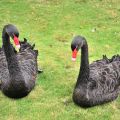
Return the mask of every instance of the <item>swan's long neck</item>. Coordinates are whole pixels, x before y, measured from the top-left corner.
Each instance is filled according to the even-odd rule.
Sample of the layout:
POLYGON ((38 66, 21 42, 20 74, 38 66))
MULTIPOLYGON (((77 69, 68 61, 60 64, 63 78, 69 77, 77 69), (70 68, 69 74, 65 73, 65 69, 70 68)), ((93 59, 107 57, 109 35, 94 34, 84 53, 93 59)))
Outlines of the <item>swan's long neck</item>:
POLYGON ((10 38, 8 34, 7 34, 4 30, 2 34, 3 46, 4 50, 6 57, 6 58, 8 61, 9 63, 9 58, 10 58, 15 55, 15 54, 11 46, 10 42, 10 38))
POLYGON ((10 38, 6 31, 4 30, 3 29, 2 37, 3 43, 3 47, 7 62, 8 66, 9 76, 10 74, 10 79, 9 80, 14 83, 16 82, 14 81, 17 81, 22 80, 23 82, 23 79, 20 69, 16 55, 13 49, 11 44, 10 43, 10 38))
POLYGON ((87 83, 89 76, 89 66, 88 53, 88 46, 86 40, 85 42, 81 49, 81 62, 79 74, 77 82, 77 84, 83 83, 87 83))

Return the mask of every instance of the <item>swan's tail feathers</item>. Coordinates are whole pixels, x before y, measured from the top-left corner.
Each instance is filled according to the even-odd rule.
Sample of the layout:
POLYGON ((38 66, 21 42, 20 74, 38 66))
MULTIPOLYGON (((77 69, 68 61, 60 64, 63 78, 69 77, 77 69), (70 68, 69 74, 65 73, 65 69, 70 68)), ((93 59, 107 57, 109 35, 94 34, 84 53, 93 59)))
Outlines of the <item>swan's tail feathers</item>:
POLYGON ((32 48, 32 51, 35 47, 35 44, 33 44, 31 48, 32 48))
POLYGON ((26 41, 28 41, 25 37, 23 41, 20 41, 20 50, 30 49, 34 50, 35 46, 35 44, 32 45, 28 42, 26 41))
MULTIPOLYGON (((26 50, 26 49, 32 51, 32 52, 34 55, 37 61, 38 52, 39 51, 33 48, 35 48, 35 44, 31 45, 25 37, 23 41, 20 41, 20 52, 26 50)), ((44 71, 40 68, 38 68, 37 71, 38 73, 42 73, 44 71)))
POLYGON ((108 59, 106 55, 103 55, 103 59, 108 59))
POLYGON ((27 39, 25 37, 24 40, 25 44, 27 41, 27 39))
POLYGON ((107 63, 111 62, 110 61, 105 54, 104 56, 103 54, 103 60, 107 61, 105 62, 107 63))
POLYGON ((109 60, 111 61, 109 62, 120 61, 120 55, 116 54, 118 55, 111 56, 113 57, 109 60))
POLYGON ((0 53, 2 50, 2 48, 0 48, 0 53))
POLYGON ((120 55, 118 54, 111 57, 113 58, 109 59, 108 59, 106 55, 103 55, 103 60, 107 61, 106 62, 106 63, 110 63, 116 61, 120 61, 120 55))

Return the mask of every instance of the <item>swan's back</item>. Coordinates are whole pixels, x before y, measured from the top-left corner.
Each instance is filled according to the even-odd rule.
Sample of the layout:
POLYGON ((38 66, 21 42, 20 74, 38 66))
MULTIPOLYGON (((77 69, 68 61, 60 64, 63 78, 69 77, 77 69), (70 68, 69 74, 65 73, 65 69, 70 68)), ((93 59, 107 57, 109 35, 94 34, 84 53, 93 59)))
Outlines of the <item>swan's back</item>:
POLYGON ((96 62, 94 65, 94 63, 90 65, 90 71, 89 82, 90 80, 89 84, 89 88, 92 90, 93 89, 98 89, 98 94, 105 94, 116 91, 116 93, 119 88, 120 84, 120 57, 116 55, 117 56, 114 56, 105 63, 104 59, 103 61, 101 60, 102 65, 101 63, 101 65, 96 62), (91 82, 92 81, 94 82, 91 82))
POLYGON ((22 74, 25 80, 25 82, 28 88, 28 90, 30 90, 34 87, 37 74, 37 62, 36 58, 31 52, 25 51, 24 52, 18 53, 17 58, 18 58, 20 69, 21 67, 22 74))
POLYGON ((0 53, 0 79, 2 83, 2 80, 5 80, 9 78, 8 75, 9 77, 9 72, 7 68, 7 64, 5 56, 3 50, 1 48, 0 53))
POLYGON ((28 88, 28 92, 29 91, 35 86, 35 82, 37 75, 37 58, 38 52, 37 50, 33 50, 32 46, 26 41, 24 42, 20 42, 22 43, 21 46, 20 51, 17 55, 17 56, 19 63, 20 69, 21 67, 22 74, 25 80, 25 82, 28 88))
POLYGON ((103 55, 103 58, 99 60, 95 61, 94 62, 90 64, 90 68, 92 68, 92 67, 96 69, 97 68, 101 68, 105 65, 107 65, 113 62, 115 62, 120 61, 120 56, 118 55, 111 56, 113 57, 110 59, 108 59, 106 55, 103 55))
POLYGON ((108 59, 106 55, 103 55, 103 58, 99 60, 97 60, 90 64, 90 68, 92 69, 93 68, 97 69, 103 67, 105 65, 110 63, 110 59, 108 59))

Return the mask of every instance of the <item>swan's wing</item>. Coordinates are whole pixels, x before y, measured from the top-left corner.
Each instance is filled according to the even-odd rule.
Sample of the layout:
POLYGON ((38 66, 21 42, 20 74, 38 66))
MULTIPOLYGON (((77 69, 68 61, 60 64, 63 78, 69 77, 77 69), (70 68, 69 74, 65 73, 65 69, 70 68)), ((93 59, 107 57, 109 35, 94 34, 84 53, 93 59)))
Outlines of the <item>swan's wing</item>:
POLYGON ((37 74, 37 60, 35 56, 30 52, 25 51, 27 52, 22 52, 18 53, 17 57, 19 62, 19 65, 21 69, 21 71, 23 75, 23 76, 25 79, 26 84, 30 87, 30 91, 31 89, 35 84, 35 82, 37 74))
POLYGON ((110 61, 105 54, 104 56, 103 54, 103 58, 99 60, 95 61, 94 62, 90 64, 90 68, 97 68, 97 69, 102 67, 107 64, 111 62, 110 61))
POLYGON ((116 61, 114 62, 113 62, 109 64, 103 66, 102 68, 98 69, 91 69, 90 72, 89 87, 93 89, 94 87, 94 89, 98 89, 98 94, 104 94, 112 92, 116 90, 120 87, 120 61, 116 61))
POLYGON ((114 55, 114 57, 113 55, 111 59, 109 59, 110 63, 117 61, 120 61, 120 55, 114 55))
POLYGON ((120 61, 120 55, 115 55, 111 57, 113 58, 109 59, 108 59, 106 55, 103 55, 103 58, 99 60, 95 61, 92 63, 90 65, 91 68, 95 68, 99 69, 103 67, 105 65, 107 65, 113 62, 115 62, 120 61))
POLYGON ((18 60, 22 70, 27 72, 30 76, 32 76, 36 75, 37 67, 37 59, 32 53, 28 52, 21 52, 23 53, 19 53, 17 56, 18 60))
POLYGON ((9 73, 7 64, 5 56, 3 50, 1 50, 0 53, 0 84, 4 82, 5 84, 6 80, 10 79, 9 78, 9 73))
MULTIPOLYGON (((38 54, 38 50, 34 50, 35 44, 31 45, 28 41, 27 43, 28 40, 25 38, 24 37, 24 41, 20 41, 20 53, 25 51, 29 51, 29 50, 33 52, 31 53, 33 53, 36 58, 38 54)), ((43 71, 40 67, 39 65, 38 72, 38 73, 42 73, 43 71)))

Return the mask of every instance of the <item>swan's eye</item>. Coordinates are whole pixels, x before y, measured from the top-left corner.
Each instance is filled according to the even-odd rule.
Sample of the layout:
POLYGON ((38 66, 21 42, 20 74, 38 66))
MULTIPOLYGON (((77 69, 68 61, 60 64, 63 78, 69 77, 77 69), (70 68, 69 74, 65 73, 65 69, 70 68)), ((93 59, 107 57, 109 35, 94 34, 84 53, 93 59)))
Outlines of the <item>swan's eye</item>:
POLYGON ((76 45, 72 44, 71 47, 72 51, 74 51, 76 47, 76 45))

